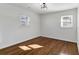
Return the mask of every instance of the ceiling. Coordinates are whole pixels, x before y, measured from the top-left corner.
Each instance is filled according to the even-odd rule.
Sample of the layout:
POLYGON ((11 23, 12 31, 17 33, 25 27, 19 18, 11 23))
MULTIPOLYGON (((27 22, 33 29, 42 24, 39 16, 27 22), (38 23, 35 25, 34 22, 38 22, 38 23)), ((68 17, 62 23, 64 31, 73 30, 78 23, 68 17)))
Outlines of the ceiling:
POLYGON ((41 13, 39 14, 44 13, 46 13, 59 11, 64 10, 75 8, 78 6, 78 3, 46 3, 48 8, 46 9, 48 10, 43 11, 41 10, 41 6, 39 6, 43 3, 17 3, 12 5, 15 5, 19 6, 30 9, 32 11, 36 12, 37 13, 41 13))

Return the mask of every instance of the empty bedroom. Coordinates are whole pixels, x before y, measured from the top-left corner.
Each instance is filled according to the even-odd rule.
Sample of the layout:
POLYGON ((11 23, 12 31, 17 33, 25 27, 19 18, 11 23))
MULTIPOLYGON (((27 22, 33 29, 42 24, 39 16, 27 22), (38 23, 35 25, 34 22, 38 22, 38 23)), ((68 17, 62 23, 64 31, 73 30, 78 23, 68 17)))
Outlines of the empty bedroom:
POLYGON ((0 3, 0 55, 78 55, 79 49, 79 3, 0 3))

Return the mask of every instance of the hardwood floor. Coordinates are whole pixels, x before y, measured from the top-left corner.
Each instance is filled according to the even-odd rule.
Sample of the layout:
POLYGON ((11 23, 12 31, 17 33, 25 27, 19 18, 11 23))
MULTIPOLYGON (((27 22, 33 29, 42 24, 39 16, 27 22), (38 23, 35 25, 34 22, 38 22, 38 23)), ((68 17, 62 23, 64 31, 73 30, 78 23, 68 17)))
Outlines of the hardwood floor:
POLYGON ((19 44, 17 44, 13 46, 5 48, 0 50, 0 54, 3 55, 64 55, 62 54, 67 55, 77 55, 78 53, 77 44, 76 43, 64 41, 50 38, 40 36, 40 37, 32 39, 33 40, 29 40, 25 42, 23 42, 19 44), (30 50, 23 50, 17 46, 25 46, 30 48, 30 50), (31 47, 28 45, 33 45, 33 44, 37 44, 38 45, 43 47, 37 48, 31 47))

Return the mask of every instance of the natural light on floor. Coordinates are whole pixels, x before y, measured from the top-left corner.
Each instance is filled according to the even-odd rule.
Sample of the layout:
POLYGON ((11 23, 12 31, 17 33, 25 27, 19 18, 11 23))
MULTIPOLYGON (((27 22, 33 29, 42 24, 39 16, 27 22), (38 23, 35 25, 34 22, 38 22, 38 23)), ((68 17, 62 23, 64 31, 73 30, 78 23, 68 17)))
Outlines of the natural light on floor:
POLYGON ((38 44, 29 44, 31 45, 23 46, 17 46, 21 49, 25 51, 28 50, 30 50, 40 48, 45 47, 38 44))
POLYGON ((32 49, 26 46, 18 46, 19 48, 25 51, 27 50, 31 50, 32 49))
POLYGON ((38 44, 30 44, 32 45, 27 45, 30 47, 34 49, 44 47, 38 44))

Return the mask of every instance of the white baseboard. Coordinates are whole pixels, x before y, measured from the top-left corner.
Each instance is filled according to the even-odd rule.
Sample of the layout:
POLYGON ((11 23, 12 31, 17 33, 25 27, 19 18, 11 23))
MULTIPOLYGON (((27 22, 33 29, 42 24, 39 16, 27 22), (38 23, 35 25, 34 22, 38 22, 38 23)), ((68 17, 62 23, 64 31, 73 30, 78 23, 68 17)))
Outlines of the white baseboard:
MULTIPOLYGON (((29 38, 27 38, 24 40, 19 41, 17 42, 11 43, 11 44, 0 47, 0 49, 2 49, 13 45, 18 44, 25 41, 30 40, 34 38, 40 37, 38 36, 33 36, 29 38)), ((58 38, 46 36, 42 35, 43 37, 54 38, 60 40, 66 41, 68 40, 65 40, 58 38)), ((78 42, 72 41, 68 41, 70 42, 72 42, 76 43, 78 42)), ((78 45, 78 47, 79 47, 79 46, 78 45)))
POLYGON ((27 38, 24 40, 12 43, 11 44, 0 47, 0 49, 6 48, 10 46, 18 44, 25 41, 30 40, 34 38, 38 37, 40 36, 32 36, 34 37, 27 38))
POLYGON ((76 41, 72 41, 64 39, 64 40, 61 38, 53 37, 42 35, 43 37, 54 38, 60 40, 72 42, 77 43, 76 41))

